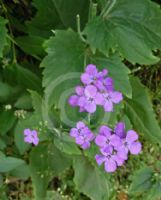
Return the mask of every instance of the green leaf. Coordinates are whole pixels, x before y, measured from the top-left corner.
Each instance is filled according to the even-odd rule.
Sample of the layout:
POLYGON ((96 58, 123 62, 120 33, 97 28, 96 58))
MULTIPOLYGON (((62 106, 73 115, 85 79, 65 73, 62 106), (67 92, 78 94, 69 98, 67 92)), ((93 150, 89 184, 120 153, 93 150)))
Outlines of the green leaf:
POLYGON ((63 27, 60 23, 60 22, 56 8, 53 0, 33 0, 32 2, 33 6, 37 9, 37 13, 36 14, 31 21, 27 22, 27 26, 29 35, 32 36, 38 36, 43 38, 46 39, 52 34, 51 30, 60 27, 60 28, 63 27))
POLYGON ((69 158, 65 157, 65 155, 63 154, 50 143, 51 144, 43 143, 45 144, 40 144, 31 151, 30 156, 30 163, 31 175, 34 189, 35 197, 38 200, 43 200, 46 196, 46 192, 49 181, 51 180, 53 176, 58 174, 65 170, 66 168, 70 166, 71 162, 69 158))
POLYGON ((80 155, 81 153, 81 152, 78 147, 75 143, 75 141, 69 136, 67 135, 70 133, 65 133, 63 134, 62 132, 61 137, 57 138, 56 136, 54 139, 54 143, 57 148, 61 151, 67 154, 72 155, 80 155))
POLYGON ((78 157, 74 159, 74 170, 75 172, 74 181, 76 185, 77 190, 83 193, 89 197, 92 199, 90 200, 108 200, 109 198, 109 186, 107 181, 104 175, 100 173, 98 169, 91 165, 91 164, 86 158, 82 157, 78 157))
POLYGON ((80 72, 83 71, 84 61, 84 46, 79 37, 77 33, 76 33, 71 30, 67 31, 56 31, 56 36, 51 38, 48 42, 48 46, 47 51, 48 55, 44 59, 41 65, 44 69, 43 85, 45 86, 45 103, 47 106, 47 110, 50 111, 53 104, 57 107, 61 109, 61 113, 60 114, 61 120, 67 124, 71 124, 68 121, 72 120, 72 122, 78 119, 79 116, 82 116, 82 114, 78 115, 77 109, 72 109, 68 104, 67 106, 67 101, 68 97, 72 94, 76 85, 80 83, 80 72), (72 119, 67 120, 69 115, 72 119), (69 113, 67 117, 66 118, 66 113, 69 113))
POLYGON ((158 183, 153 184, 151 188, 149 188, 149 191, 148 189, 146 196, 145 194, 145 199, 148 200, 160 200, 161 196, 161 183, 160 182, 156 182, 158 183))
POLYGON ((5 134, 12 128, 16 120, 16 118, 13 112, 14 111, 7 110, 9 111, 6 111, 0 112, 0 134, 4 135, 5 134))
POLYGON ((106 1, 103 9, 101 15, 94 18, 88 23, 84 31, 87 36, 87 39, 91 47, 94 52, 98 49, 106 55, 108 55, 111 49, 114 51, 118 51, 128 60, 133 63, 148 64, 152 64, 158 62, 159 58, 154 55, 152 51, 157 49, 161 49, 161 27, 158 25, 161 24, 161 12, 158 4, 145 0, 140 1, 140 0, 131 1, 127 0, 114 0, 112 1, 106 1))
POLYGON ((40 95, 35 91, 31 90, 28 90, 31 96, 32 100, 32 104, 35 111, 36 114, 37 112, 37 114, 41 115, 42 109, 42 99, 40 95))
POLYGON ((7 157, 3 154, 0 154, 0 172, 8 172, 18 167, 23 164, 24 164, 24 160, 19 159, 14 157, 7 157))
POLYGON ((132 194, 145 192, 149 190, 151 188, 152 184, 152 179, 151 181, 153 173, 153 172, 151 168, 147 167, 144 167, 139 170, 135 172, 132 178, 132 183, 129 189, 129 193, 132 194))
POLYGON ((151 101, 149 97, 149 94, 147 90, 140 82, 138 78, 131 77, 130 81, 132 88, 132 99, 125 99, 125 112, 133 125, 135 128, 137 130, 143 133, 147 138, 151 139, 151 141, 158 143, 160 143, 161 139, 161 130, 155 117, 154 111, 153 110, 151 101))
POLYGON ((109 76, 113 78, 114 82, 115 89, 120 91, 125 95, 130 98, 132 97, 132 90, 129 79, 129 75, 130 71, 122 62, 118 55, 112 55, 112 56, 108 58, 104 57, 94 57, 94 56, 90 58, 91 63, 95 63, 97 66, 99 70, 106 68, 109 72, 109 76))
POLYGON ((5 26, 7 22, 5 18, 4 20, 4 18, 0 16, 0 57, 4 56, 3 55, 3 51, 6 44, 7 46, 7 31, 6 26, 5 26))
POLYGON ((19 84, 20 84, 29 89, 35 90, 39 92, 40 94, 42 91, 41 81, 40 79, 37 75, 30 70, 21 66, 17 64, 15 65, 13 65, 12 68, 13 74, 17 80, 19 84))
POLYGON ((30 175, 30 171, 29 166, 25 163, 21 165, 9 172, 9 176, 10 174, 11 176, 19 178, 23 180, 27 180, 28 179, 30 175))
POLYGON ((45 53, 42 46, 44 41, 44 38, 37 36, 19 36, 21 37, 17 37, 16 40, 17 43, 22 50, 26 53, 30 55, 39 55, 41 56, 42 54, 42 57, 45 53))
POLYGON ((67 0, 69 1, 61 0, 53 0, 54 3, 60 18, 63 23, 67 28, 70 27, 76 30, 77 26, 76 21, 76 15, 78 14, 80 15, 80 19, 81 27, 85 27, 84 26, 88 18, 89 2, 91 1, 87 0, 76 0, 78 1, 72 0, 67 0))
POLYGON ((31 98, 29 94, 24 94, 18 98, 14 105, 14 107, 21 109, 31 109, 32 107, 31 98))
POLYGON ((65 31, 61 30, 63 31, 56 31, 56 35, 55 37, 51 37, 47 45, 48 46, 47 51, 48 54, 44 59, 41 64, 41 66, 45 68, 44 71, 44 76, 43 83, 45 87, 48 87, 54 79, 59 78, 59 77, 63 79, 63 76, 70 72, 79 72, 83 71, 84 51, 84 46, 81 41, 77 33, 76 33, 71 30, 65 31))
POLYGON ((4 102, 4 101, 8 100, 9 96, 10 97, 12 89, 12 87, 6 83, 0 81, 0 90, 1 88, 0 93, 0 102, 4 102))
POLYGON ((47 194, 47 196, 45 200, 65 200, 63 196, 65 195, 61 195, 59 192, 55 191, 48 191, 47 194))

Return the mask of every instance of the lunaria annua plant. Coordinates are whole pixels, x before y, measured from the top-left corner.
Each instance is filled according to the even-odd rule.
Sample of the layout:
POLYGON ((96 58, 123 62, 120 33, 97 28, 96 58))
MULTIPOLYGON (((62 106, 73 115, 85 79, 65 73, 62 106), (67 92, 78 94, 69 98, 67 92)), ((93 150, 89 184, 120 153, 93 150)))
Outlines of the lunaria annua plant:
MULTIPOLYGON (((130 130, 126 131, 124 122, 118 122, 113 130, 106 125, 102 125, 99 129, 98 133, 96 137, 84 122, 78 121, 75 128, 70 129, 70 136, 76 139, 75 140, 76 144, 80 145, 82 149, 90 148, 91 144, 90 142, 95 139, 95 143, 99 149, 99 153, 95 155, 95 159, 98 165, 104 164, 105 171, 109 173, 114 172, 118 167, 123 165, 128 158, 129 153, 136 155, 140 153, 141 149, 141 144, 138 140, 138 134, 134 130, 130 130)), ((82 86, 77 86, 75 90, 76 94, 71 96, 68 101, 70 105, 74 107, 79 106, 79 111, 82 112, 94 113, 96 111, 97 105, 103 106, 105 112, 113 112, 113 104, 117 104, 121 102, 123 98, 122 93, 114 90, 114 86, 113 79, 107 76, 108 74, 107 68, 99 72, 94 64, 90 64, 86 67, 85 72, 81 76, 82 86)))

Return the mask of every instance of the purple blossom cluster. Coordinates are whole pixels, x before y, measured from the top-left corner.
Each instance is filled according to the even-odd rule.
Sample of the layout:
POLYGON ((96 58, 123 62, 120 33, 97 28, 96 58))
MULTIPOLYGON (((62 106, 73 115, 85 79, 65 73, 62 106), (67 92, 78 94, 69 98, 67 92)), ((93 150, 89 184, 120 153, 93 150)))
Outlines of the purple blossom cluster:
POLYGON ((39 142, 38 133, 36 130, 25 129, 24 132, 24 140, 26 143, 35 144, 33 145, 37 146, 39 142))
POLYGON ((95 144, 99 147, 100 153, 95 156, 96 161, 98 165, 101 165, 103 162, 106 172, 114 172, 117 168, 118 167, 123 165, 124 163, 128 158, 128 154, 130 153, 136 155, 140 153, 141 149, 141 144, 138 140, 138 134, 133 130, 128 130, 126 134, 125 128, 125 124, 123 122, 119 122, 116 126, 114 130, 111 129, 107 126, 101 126, 99 130, 99 132, 95 139, 95 144))
POLYGON ((97 105, 103 106, 105 112, 112 112, 113 110, 113 104, 117 104, 121 102, 123 98, 122 93, 114 90, 114 88, 113 79, 107 76, 108 74, 108 70, 106 69, 101 70, 103 71, 98 71, 98 70, 95 65, 91 64, 88 64, 86 68, 84 73, 81 76, 81 80, 82 84, 81 86, 77 86, 75 90, 76 94, 71 96, 70 97, 68 101, 70 105, 74 107, 79 106, 79 111, 82 112, 86 111, 86 112, 90 113, 94 113, 96 110, 97 105))
POLYGON ((86 149, 90 147, 90 142, 95 139, 95 144, 99 147, 99 151, 100 153, 95 156, 96 161, 99 166, 104 163, 104 167, 106 172, 110 173, 115 171, 118 167, 123 165, 124 163, 128 158, 128 154, 130 153, 134 155, 136 155, 140 153, 142 147, 140 142, 138 140, 138 134, 133 130, 129 130, 126 132, 125 128, 125 124, 122 122, 117 123, 117 124, 113 130, 107 126, 104 125, 99 128, 99 132, 98 133, 95 137, 91 130, 82 122, 81 121, 77 123, 76 128, 72 128, 70 132, 70 136, 75 138, 76 144, 81 145, 82 149, 86 149))
POLYGON ((79 121, 76 125, 76 128, 72 128, 70 132, 70 136, 75 138, 75 140, 76 144, 80 145, 83 149, 86 149, 90 147, 90 143, 95 137, 93 133, 91 131, 84 123, 80 121, 80 123, 79 121))
MULTIPOLYGON (((95 136, 92 132, 83 122, 79 121, 76 125, 76 128, 72 128, 70 131, 70 136, 76 139, 75 140, 76 144, 80 145, 82 149, 86 149, 90 147, 92 140, 95 140, 95 144, 99 147, 99 154, 96 154, 95 159, 98 165, 104 164, 105 172, 111 173, 115 171, 118 167, 123 165, 128 158, 129 153, 136 155, 140 153, 142 147, 140 142, 138 140, 138 134, 133 130, 129 130, 126 132, 125 128, 125 124, 122 122, 117 123, 117 124, 113 130, 107 126, 103 125, 99 128, 98 134, 95 136)), ((113 112, 113 104, 117 104, 121 102, 123 98, 122 93, 114 90, 113 79, 107 76, 109 70, 105 69, 99 72, 95 65, 89 64, 86 68, 84 73, 81 75, 81 79, 82 85, 75 88, 76 94, 71 96, 68 101, 70 105, 74 107, 79 106, 79 111, 81 112, 85 111, 89 113, 95 113, 97 105, 103 106, 105 112, 113 112)))

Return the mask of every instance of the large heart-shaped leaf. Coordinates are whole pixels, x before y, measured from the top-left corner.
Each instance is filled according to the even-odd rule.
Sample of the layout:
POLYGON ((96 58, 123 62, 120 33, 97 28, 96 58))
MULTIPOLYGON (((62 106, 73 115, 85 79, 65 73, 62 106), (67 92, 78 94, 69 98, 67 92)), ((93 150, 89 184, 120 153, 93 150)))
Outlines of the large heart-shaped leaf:
POLYGON ((157 49, 161 49, 161 26, 160 28, 161 20, 161 11, 158 5, 148 0, 137 0, 133 1, 125 0, 114 0, 110 1, 105 1, 104 9, 102 11, 101 15, 92 19, 87 25, 83 33, 87 35, 87 39, 93 51, 97 49, 101 50, 107 56, 111 48, 113 50, 118 50, 124 57, 133 63, 147 64, 151 64, 156 62, 160 59, 153 55, 152 51, 157 49))

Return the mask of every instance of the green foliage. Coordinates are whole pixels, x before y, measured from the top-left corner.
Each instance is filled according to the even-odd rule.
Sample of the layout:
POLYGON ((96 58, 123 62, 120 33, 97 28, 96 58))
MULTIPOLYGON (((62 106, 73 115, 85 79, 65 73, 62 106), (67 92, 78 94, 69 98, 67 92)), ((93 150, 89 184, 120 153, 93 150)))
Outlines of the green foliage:
POLYGON ((24 160, 18 158, 12 157, 6 157, 1 151, 0 154, 0 172, 8 172, 18 167, 23 164, 24 164, 24 160))
POLYGON ((0 16, 0 57, 4 56, 3 55, 3 51, 6 44, 7 46, 7 31, 6 26, 7 20, 0 16))
POLYGON ((144 168, 139 169, 141 170, 136 171, 134 176, 133 177, 132 183, 130 187, 129 192, 133 194, 137 193, 141 193, 146 191, 150 189, 152 185, 152 177, 153 173, 152 169, 148 167, 144 167, 144 168))
MULTIPOLYGON (((46 200, 65 199, 64 194, 73 200, 84 200, 88 199, 95 200, 111 200, 120 199, 118 191, 128 193, 129 199, 159 200, 161 196, 161 165, 155 162, 159 157, 159 152, 161 137, 161 130, 154 112, 149 91, 141 82, 146 83, 146 79, 142 81, 133 75, 139 75, 139 70, 150 70, 156 68, 152 65, 149 69, 146 65, 154 64, 160 60, 161 40, 161 11, 159 5, 150 0, 92 0, 38 0, 26 1, 15 0, 13 1, 0 1, 0 57, 0 151, 0 173, 0 199, 24 199, 46 200), (98 152, 98 148, 92 144, 87 151, 82 150, 69 135, 70 128, 75 126, 77 121, 85 121, 96 135, 100 125, 105 124, 113 128, 118 121, 125 121, 127 129, 134 129, 138 132, 144 151, 136 159, 132 156, 128 162, 113 175, 106 175, 103 168, 97 166, 94 157, 98 152), (122 103, 115 106, 113 113, 104 113, 103 108, 98 108, 96 113, 90 116, 85 113, 80 113, 77 108, 71 108, 68 103, 69 96, 74 93, 75 86, 81 84, 80 79, 81 74, 89 63, 96 64, 99 70, 106 68, 110 77, 114 80, 115 89, 122 92, 124 99, 122 103), (24 132, 26 128, 38 131, 39 142, 38 146, 33 146, 24 142, 24 132), (12 195, 12 178, 18 180, 19 196, 12 195), (27 184, 24 196, 22 192, 23 184, 27 184), (33 187, 33 195, 31 189, 31 183, 33 187), (126 190, 130 184, 130 190, 126 190)), ((156 76, 158 83, 160 80, 160 72, 156 76)))
POLYGON ((88 196, 93 200, 98 200, 102 199, 103 200, 108 199, 109 195, 109 185, 104 175, 99 172, 98 169, 93 166, 92 165, 86 158, 82 157, 78 157, 74 159, 74 168, 75 172, 74 181, 76 185, 77 190, 81 191, 82 192, 88 196))
POLYGON ((161 130, 156 120, 155 116, 147 90, 140 82, 137 78, 135 78, 131 77, 130 81, 132 86, 132 99, 126 99, 125 104, 125 111, 130 120, 136 129, 145 134, 145 136, 155 142, 160 143, 161 139, 161 130))
POLYGON ((3 135, 7 133, 13 126, 16 120, 15 116, 14 116, 12 111, 1 111, 0 114, 0 134, 3 135))
POLYGON ((53 177, 53 176, 58 174, 60 173, 68 167, 69 167, 70 163, 71 163, 69 159, 62 154, 61 153, 61 152, 56 149, 51 143, 47 144, 43 143, 45 144, 42 144, 37 147, 33 148, 33 149, 30 154, 30 163, 31 175, 33 183, 34 191, 36 200, 40 200, 45 198, 46 194, 46 190, 49 182, 53 177))
POLYGON ((161 23, 161 17, 160 10, 158 5, 150 1, 144 0, 143 1, 137 0, 132 2, 128 0, 122 0, 120 1, 114 0, 105 2, 104 8, 101 13, 101 15, 94 18, 88 23, 84 31, 87 36, 87 39, 94 53, 98 49, 104 53, 105 55, 109 55, 109 52, 112 48, 112 51, 118 51, 128 60, 133 63, 147 64, 151 64, 156 63, 160 59, 153 55, 152 50, 160 49, 161 39, 161 28, 157 25, 161 23))
POLYGON ((161 196, 161 174, 160 161, 156 163, 155 162, 154 168, 150 167, 144 167, 139 170, 135 172, 132 178, 132 183, 129 189, 129 193, 135 196, 140 195, 138 194, 143 195, 144 193, 144 198, 147 200, 159 200, 161 196), (158 169, 157 164, 159 164, 159 168, 158 169), (157 168, 157 172, 156 170, 157 168))

